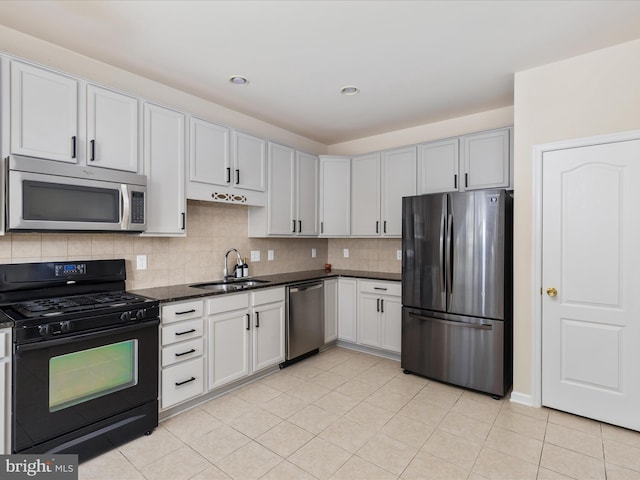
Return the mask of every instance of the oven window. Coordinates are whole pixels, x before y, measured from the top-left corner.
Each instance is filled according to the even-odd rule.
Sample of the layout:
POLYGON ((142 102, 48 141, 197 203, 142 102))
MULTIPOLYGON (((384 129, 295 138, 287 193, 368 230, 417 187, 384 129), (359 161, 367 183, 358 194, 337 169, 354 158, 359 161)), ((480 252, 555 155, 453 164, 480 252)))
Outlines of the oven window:
POLYGON ((49 362, 49 411, 53 412, 136 385, 137 381, 137 361, 138 339, 124 341, 51 358, 49 362))
POLYGON ((120 190, 112 189, 24 180, 23 185, 23 218, 27 220, 48 221, 66 221, 120 223, 120 190))

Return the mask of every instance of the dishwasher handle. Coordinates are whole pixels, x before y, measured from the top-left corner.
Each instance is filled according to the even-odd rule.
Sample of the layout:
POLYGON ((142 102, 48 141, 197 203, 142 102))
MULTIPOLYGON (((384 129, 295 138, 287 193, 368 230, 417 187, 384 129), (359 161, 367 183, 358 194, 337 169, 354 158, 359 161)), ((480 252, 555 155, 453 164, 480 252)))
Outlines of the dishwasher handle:
POLYGON ((289 287, 289 293, 295 293, 305 291, 313 290, 321 288, 325 285, 321 282, 319 283, 307 284, 289 287))

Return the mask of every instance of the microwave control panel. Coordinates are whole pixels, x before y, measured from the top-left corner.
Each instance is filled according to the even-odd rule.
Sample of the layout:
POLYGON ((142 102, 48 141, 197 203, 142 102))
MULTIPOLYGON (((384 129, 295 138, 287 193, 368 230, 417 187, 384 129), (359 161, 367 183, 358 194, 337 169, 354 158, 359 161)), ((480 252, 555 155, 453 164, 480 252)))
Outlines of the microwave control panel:
POLYGON ((145 224, 144 205, 144 192, 137 191, 133 191, 131 194, 131 223, 138 224, 145 224))

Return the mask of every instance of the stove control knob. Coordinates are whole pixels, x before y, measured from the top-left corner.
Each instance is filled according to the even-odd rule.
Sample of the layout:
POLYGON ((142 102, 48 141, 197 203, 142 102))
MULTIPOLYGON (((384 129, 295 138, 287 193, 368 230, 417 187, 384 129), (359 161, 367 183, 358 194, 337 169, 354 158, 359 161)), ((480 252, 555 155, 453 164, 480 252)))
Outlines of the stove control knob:
POLYGON ((40 325, 38 328, 39 334, 42 336, 48 336, 52 334, 51 327, 49 324, 44 324, 46 325, 40 325))
POLYGON ((60 322, 60 331, 64 333, 69 332, 72 330, 71 322, 69 321, 62 321, 64 322, 60 322))
POLYGON ((136 319, 139 320, 143 320, 145 317, 146 311, 145 309, 141 309, 136 312, 136 319))
POLYGON ((131 320, 131 312, 127 311, 126 311, 122 313, 120 317, 120 320, 124 322, 127 322, 131 320))

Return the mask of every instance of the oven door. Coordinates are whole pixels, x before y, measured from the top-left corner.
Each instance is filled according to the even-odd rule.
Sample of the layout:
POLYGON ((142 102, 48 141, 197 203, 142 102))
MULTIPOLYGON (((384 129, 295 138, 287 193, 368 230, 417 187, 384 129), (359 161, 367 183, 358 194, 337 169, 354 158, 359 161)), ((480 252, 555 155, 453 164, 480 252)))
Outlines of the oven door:
POLYGON ((13 365, 13 410, 12 421, 13 451, 19 452, 92 424, 103 424, 104 420, 140 406, 151 401, 158 401, 158 318, 148 322, 16 346, 13 365))

